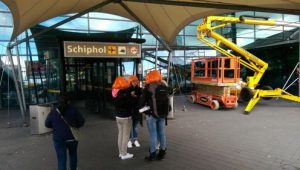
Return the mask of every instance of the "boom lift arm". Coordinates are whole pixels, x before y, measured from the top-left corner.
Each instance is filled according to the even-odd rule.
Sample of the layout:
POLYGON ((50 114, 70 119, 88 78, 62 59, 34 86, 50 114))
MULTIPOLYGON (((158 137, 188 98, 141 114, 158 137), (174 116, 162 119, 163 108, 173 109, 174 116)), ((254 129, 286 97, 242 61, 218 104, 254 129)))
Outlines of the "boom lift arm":
POLYGON ((269 20, 268 18, 243 16, 239 17, 213 16, 210 16, 203 19, 203 23, 196 28, 198 32, 197 37, 198 39, 224 55, 228 57, 235 57, 235 56, 220 46, 221 44, 238 53, 241 57, 239 61, 242 65, 254 72, 254 76, 248 76, 246 80, 246 87, 241 90, 241 95, 247 96, 244 98, 249 101, 247 107, 246 105, 245 113, 249 113, 260 99, 260 98, 264 98, 279 97, 297 102, 300 102, 300 97, 292 95, 281 89, 277 89, 273 90, 269 89, 265 90, 259 89, 255 89, 259 83, 264 73, 268 67, 268 64, 244 49, 236 45, 236 44, 214 31, 219 28, 224 27, 228 24, 245 24, 266 25, 268 26, 283 25, 287 24, 282 22, 277 22, 274 20, 269 20), (206 37, 210 37, 216 40, 215 44, 211 42, 206 37))

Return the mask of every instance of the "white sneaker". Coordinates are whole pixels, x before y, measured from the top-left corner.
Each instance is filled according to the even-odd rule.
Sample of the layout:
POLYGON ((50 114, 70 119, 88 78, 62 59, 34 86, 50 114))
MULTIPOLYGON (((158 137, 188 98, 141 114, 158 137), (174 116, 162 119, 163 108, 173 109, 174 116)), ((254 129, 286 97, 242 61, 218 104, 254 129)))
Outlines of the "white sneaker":
POLYGON ((160 148, 160 143, 157 143, 156 148, 158 151, 160 148))
POLYGON ((121 158, 121 156, 123 155, 119 154, 119 158, 121 158))
POLYGON ((128 148, 132 148, 132 142, 130 140, 127 145, 128 148))
POLYGON ((133 154, 127 153, 126 155, 122 156, 121 157, 122 160, 124 160, 128 159, 133 158, 133 154))
POLYGON ((140 145, 137 139, 136 141, 135 139, 134 144, 136 147, 140 147, 140 145))

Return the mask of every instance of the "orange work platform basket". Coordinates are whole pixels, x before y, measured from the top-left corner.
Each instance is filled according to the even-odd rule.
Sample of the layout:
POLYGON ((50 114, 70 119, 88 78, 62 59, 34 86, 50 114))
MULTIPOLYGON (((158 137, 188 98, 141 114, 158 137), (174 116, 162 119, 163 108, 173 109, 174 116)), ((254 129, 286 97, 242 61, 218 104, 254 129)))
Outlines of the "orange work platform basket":
POLYGON ((238 101, 237 88, 240 82, 240 66, 238 57, 233 58, 225 57, 211 57, 209 58, 203 58, 193 59, 191 65, 191 80, 193 84, 193 88, 192 93, 190 96, 190 101, 193 103, 197 103, 205 105, 209 107, 214 110, 219 109, 219 107, 230 108, 235 108, 238 106, 237 99, 238 101))

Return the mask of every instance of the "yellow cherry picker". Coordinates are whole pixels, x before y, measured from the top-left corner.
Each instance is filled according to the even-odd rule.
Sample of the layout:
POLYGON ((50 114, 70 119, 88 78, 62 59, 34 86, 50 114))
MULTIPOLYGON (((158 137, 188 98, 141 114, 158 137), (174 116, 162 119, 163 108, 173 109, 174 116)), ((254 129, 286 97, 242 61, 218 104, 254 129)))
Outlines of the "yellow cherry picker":
POLYGON ((238 17, 218 16, 209 16, 203 19, 203 23, 197 27, 197 39, 203 42, 209 46, 216 50, 225 56, 235 58, 238 54, 239 58, 238 59, 241 65, 253 71, 255 73, 251 76, 248 76, 244 85, 240 92, 240 98, 245 101, 249 101, 245 109, 245 114, 249 113, 260 99, 263 98, 265 99, 278 98, 278 97, 296 102, 300 102, 300 97, 292 95, 284 90, 279 88, 273 89, 271 87, 267 86, 260 89, 256 89, 264 73, 268 69, 268 64, 260 59, 221 35, 214 30, 224 27, 228 24, 250 24, 270 26, 287 25, 287 22, 277 22, 273 20, 263 17, 242 16, 238 17), (233 51, 237 54, 233 54, 223 48, 226 47, 233 51), (208 38, 212 38, 215 39, 215 43, 211 42, 208 38))

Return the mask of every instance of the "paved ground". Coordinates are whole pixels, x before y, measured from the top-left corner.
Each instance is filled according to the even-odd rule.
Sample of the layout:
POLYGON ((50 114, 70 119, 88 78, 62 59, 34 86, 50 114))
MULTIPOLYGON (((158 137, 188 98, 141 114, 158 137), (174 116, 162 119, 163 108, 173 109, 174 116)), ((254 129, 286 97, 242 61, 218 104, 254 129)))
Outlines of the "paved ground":
MULTIPOLYGON (((264 101, 259 103, 255 108, 250 115, 242 115, 244 106, 240 106, 235 110, 223 110, 213 111, 206 107, 195 104, 189 104, 184 97, 176 97, 175 102, 175 120, 170 120, 167 129, 167 156, 165 160, 149 163, 144 161, 144 157, 147 153, 148 147, 148 136, 146 127, 141 128, 140 138, 141 148, 135 148, 128 150, 135 155, 134 159, 122 161, 118 159, 117 142, 117 127, 114 121, 96 114, 84 113, 87 120, 86 125, 83 129, 85 135, 79 146, 79 170, 126 169, 185 169, 189 170, 193 169, 214 170, 246 170, 250 169, 257 170, 300 170, 300 104, 296 103, 285 102, 280 100, 264 101), (187 112, 182 111, 184 105, 186 105, 187 112)), ((11 128, 7 128, 7 111, 0 111, 0 170, 48 170, 56 169, 56 160, 54 150, 52 144, 51 135, 30 135, 30 127, 21 127, 20 113, 16 110, 10 112, 10 116, 11 128)))

